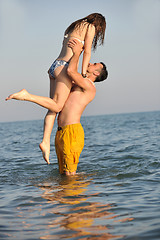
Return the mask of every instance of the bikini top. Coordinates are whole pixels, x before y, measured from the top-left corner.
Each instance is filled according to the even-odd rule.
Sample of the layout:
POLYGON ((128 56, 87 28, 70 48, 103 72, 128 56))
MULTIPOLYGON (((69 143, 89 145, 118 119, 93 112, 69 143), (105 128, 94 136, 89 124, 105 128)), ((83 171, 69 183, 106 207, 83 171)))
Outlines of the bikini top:
MULTIPOLYGON (((83 41, 78 38, 72 36, 70 37, 76 39, 84 45, 84 41, 83 41)), ((64 38, 68 38, 69 36, 67 33, 65 36, 64 34, 64 38)))

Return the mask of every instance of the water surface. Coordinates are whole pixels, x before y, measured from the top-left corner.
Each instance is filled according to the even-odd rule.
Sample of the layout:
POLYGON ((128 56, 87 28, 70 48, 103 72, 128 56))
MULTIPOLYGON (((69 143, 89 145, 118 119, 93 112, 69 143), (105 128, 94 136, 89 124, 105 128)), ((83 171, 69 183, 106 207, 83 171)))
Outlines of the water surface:
POLYGON ((74 240, 83 239, 123 239, 132 240, 150 239, 148 240, 160 239, 160 160, 160 112, 151 112, 147 113, 122 114, 88 117, 83 117, 82 122, 85 132, 85 146, 81 155, 77 175, 73 177, 60 176, 58 172, 58 168, 54 145, 54 138, 56 126, 53 131, 51 149, 51 165, 46 165, 41 155, 38 145, 42 138, 43 121, 31 121, 4 123, 0 123, 0 148, 1 152, 0 159, 0 239, 15 239, 19 240, 34 239, 70 239, 74 240))

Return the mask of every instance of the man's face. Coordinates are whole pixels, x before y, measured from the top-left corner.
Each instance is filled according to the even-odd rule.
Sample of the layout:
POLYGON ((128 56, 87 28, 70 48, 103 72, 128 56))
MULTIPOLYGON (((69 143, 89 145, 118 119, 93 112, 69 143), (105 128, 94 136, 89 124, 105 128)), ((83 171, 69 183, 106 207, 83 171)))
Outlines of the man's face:
POLYGON ((94 64, 90 63, 88 65, 87 72, 92 73, 96 71, 99 73, 100 73, 103 67, 104 66, 100 63, 92 63, 94 64))

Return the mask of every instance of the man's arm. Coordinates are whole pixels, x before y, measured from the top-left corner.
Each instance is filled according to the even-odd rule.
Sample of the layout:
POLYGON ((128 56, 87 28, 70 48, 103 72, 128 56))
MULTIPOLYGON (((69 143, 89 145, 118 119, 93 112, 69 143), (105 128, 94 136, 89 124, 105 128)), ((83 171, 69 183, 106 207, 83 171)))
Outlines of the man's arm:
POLYGON ((87 90, 91 89, 91 83, 87 79, 83 78, 81 74, 79 73, 78 72, 78 65, 80 54, 81 54, 83 45, 78 41, 74 39, 69 41, 68 46, 72 49, 73 53, 73 55, 69 63, 69 65, 67 69, 67 72, 69 76, 77 85, 85 90, 87 90))

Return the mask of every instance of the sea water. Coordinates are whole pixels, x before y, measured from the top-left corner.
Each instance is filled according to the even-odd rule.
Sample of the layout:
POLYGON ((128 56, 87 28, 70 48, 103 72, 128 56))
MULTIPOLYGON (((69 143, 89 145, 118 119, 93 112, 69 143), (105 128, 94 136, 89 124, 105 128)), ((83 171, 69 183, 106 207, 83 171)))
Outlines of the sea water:
POLYGON ((38 146, 42 138, 43 128, 43 120, 0 123, 0 239, 22 240, 33 239, 70 239, 74 240, 107 239, 148 240, 160 239, 160 112, 149 112, 147 113, 119 114, 113 115, 82 117, 82 123, 85 133, 85 145, 81 155, 76 176, 66 177, 59 174, 54 145, 54 138, 56 130, 56 126, 54 127, 51 140, 51 151, 50 158, 51 164, 47 165, 43 159, 38 146))

